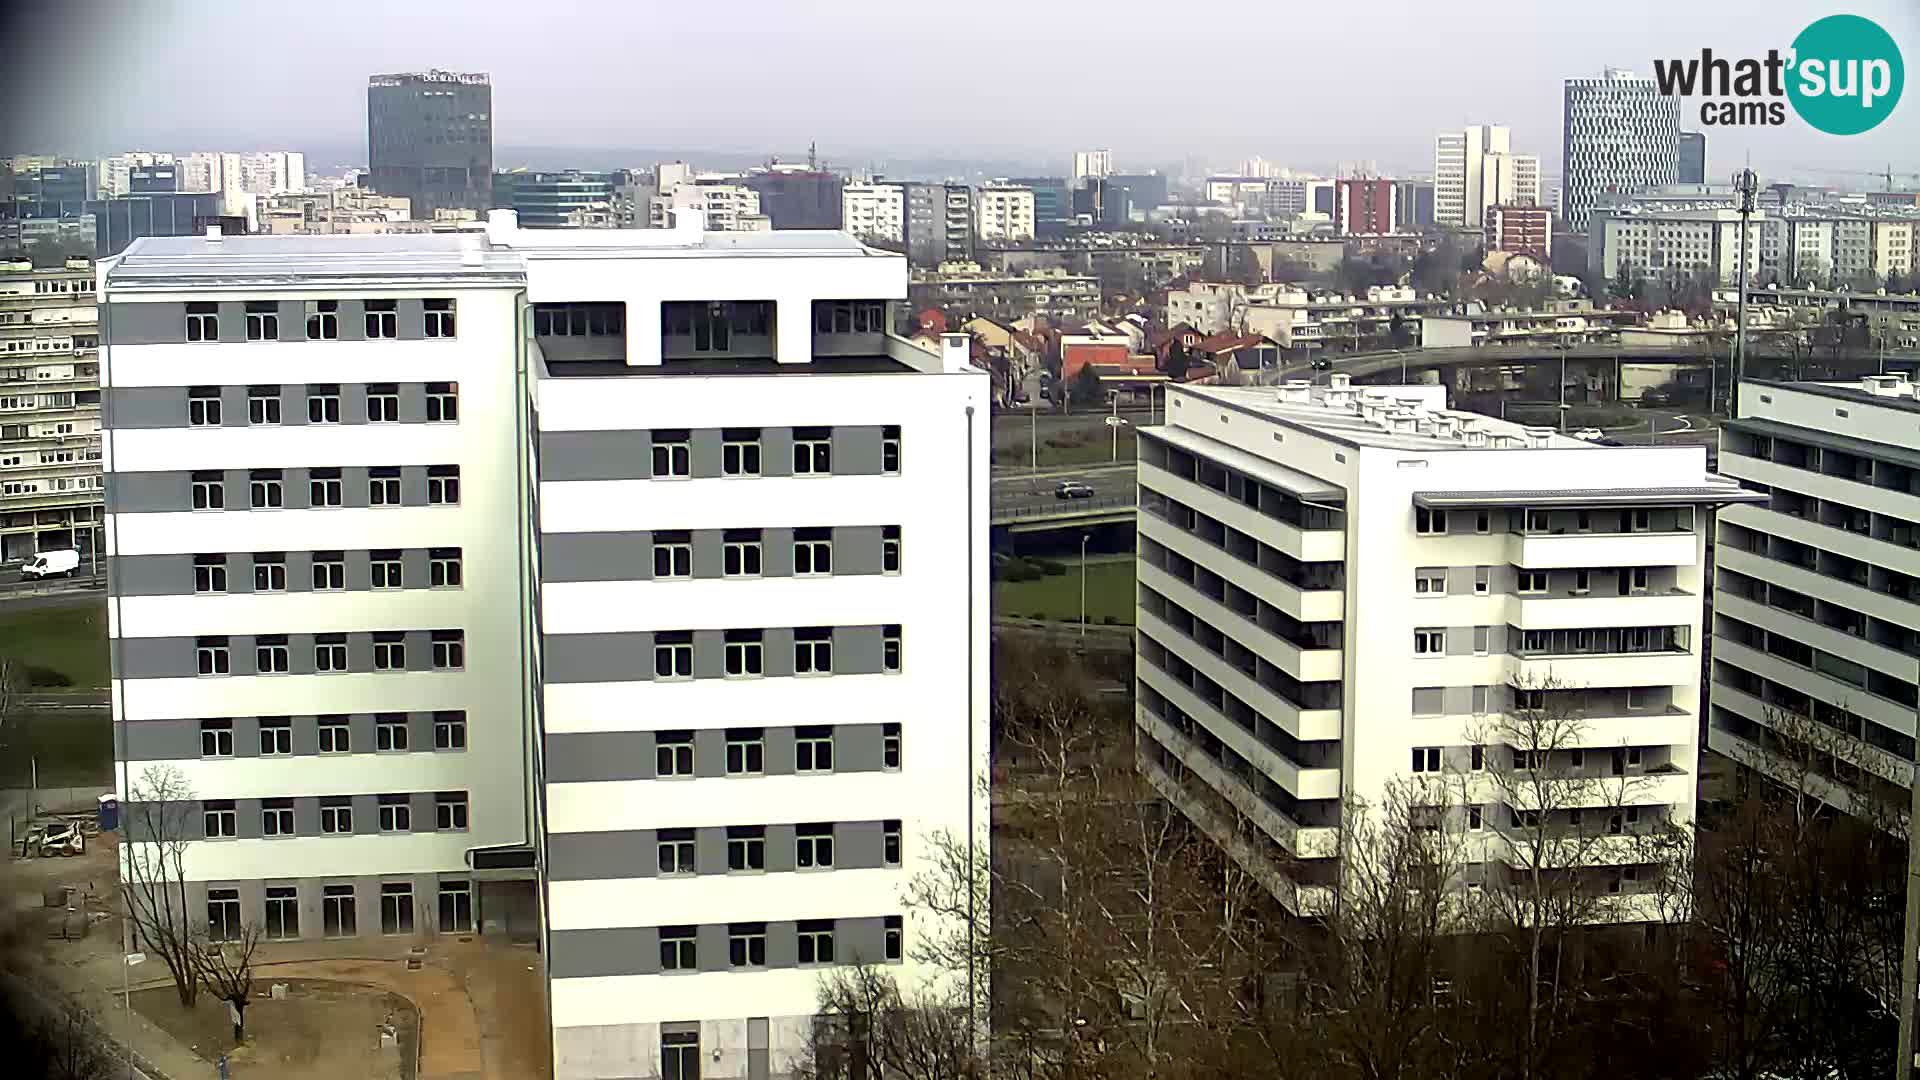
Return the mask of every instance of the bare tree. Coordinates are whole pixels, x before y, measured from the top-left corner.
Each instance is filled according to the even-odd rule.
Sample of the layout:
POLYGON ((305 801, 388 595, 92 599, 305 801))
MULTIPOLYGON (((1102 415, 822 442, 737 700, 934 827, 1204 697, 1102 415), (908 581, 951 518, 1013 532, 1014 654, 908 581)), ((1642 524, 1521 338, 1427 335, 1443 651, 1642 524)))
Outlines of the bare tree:
POLYGON ((984 1069, 977 1056, 978 1041, 966 1018, 964 1002, 923 992, 905 994, 890 971, 870 964, 830 969, 819 982, 819 1008, 798 1071, 805 1080, 953 1080, 981 1075, 984 1069))
POLYGON ((255 953, 264 936, 262 927, 247 921, 239 927, 237 936, 223 941, 205 941, 203 950, 202 979, 209 994, 229 1005, 232 1011, 235 1043, 244 1041, 246 1011, 250 1003, 253 986, 252 965, 255 953))
POLYGON ((184 860, 194 832, 194 793, 183 771, 172 765, 151 765, 143 770, 138 781, 131 786, 123 812, 126 827, 121 848, 122 893, 136 944, 158 957, 171 974, 182 1006, 192 1007, 201 985, 204 956, 201 928, 186 902, 184 860))

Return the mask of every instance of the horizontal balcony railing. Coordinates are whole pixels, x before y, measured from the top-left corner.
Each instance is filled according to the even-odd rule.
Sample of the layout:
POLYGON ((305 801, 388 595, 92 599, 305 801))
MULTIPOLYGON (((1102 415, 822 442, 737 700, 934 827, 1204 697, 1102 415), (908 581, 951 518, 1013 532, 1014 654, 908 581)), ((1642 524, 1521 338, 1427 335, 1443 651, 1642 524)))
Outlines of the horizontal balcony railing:
POLYGON ((1138 756, 1139 767, 1155 789, 1207 835, 1293 914, 1303 916, 1321 916, 1332 909, 1334 891, 1328 886, 1298 884, 1279 863, 1241 834, 1233 822, 1184 785, 1146 755, 1138 756))
POLYGON ((1298 858, 1331 858, 1337 855, 1339 829, 1332 827, 1310 827, 1301 825, 1266 801, 1218 761, 1204 752, 1198 744, 1164 720, 1143 708, 1139 711, 1138 722, 1148 735, 1181 760, 1182 764, 1230 802, 1238 811, 1257 824, 1277 842, 1298 858))
POLYGON ((1194 718, 1214 736, 1279 784, 1298 800, 1341 798, 1340 768, 1335 767, 1314 768, 1303 765, 1246 730, 1170 675, 1150 665, 1141 665, 1140 677, 1183 713, 1194 718))
POLYGON ((1691 531, 1679 532, 1599 533, 1509 533, 1508 538, 1508 555, 1510 563, 1525 569, 1581 569, 1601 567, 1691 566, 1699 559, 1700 535, 1691 531))

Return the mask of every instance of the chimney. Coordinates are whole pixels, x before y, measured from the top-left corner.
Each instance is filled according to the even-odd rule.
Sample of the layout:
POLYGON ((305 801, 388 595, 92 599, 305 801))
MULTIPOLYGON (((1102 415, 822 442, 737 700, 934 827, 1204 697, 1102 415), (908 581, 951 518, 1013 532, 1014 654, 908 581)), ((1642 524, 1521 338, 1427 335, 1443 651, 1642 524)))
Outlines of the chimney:
POLYGON ((207 245, 212 246, 217 246, 223 243, 223 236, 220 225, 216 223, 206 225, 204 237, 207 245))
POLYGON ((492 209, 488 211, 485 232, 490 243, 509 246, 519 228, 516 211, 511 209, 492 209))
POLYGON ((1342 390, 1348 389, 1351 385, 1351 376, 1345 373, 1332 373, 1329 378, 1329 385, 1331 389, 1342 390))
POLYGON ((1278 400, 1282 403, 1308 403, 1311 399, 1310 383, 1306 380, 1286 380, 1280 387, 1278 393, 1278 400))
POLYGON ((941 358, 943 371, 952 372, 964 370, 971 366, 971 336, 965 333, 945 333, 940 336, 941 340, 941 358))
POLYGON ((485 235, 475 232, 460 233, 460 244, 461 264, 466 267, 479 267, 483 265, 486 240, 485 235))

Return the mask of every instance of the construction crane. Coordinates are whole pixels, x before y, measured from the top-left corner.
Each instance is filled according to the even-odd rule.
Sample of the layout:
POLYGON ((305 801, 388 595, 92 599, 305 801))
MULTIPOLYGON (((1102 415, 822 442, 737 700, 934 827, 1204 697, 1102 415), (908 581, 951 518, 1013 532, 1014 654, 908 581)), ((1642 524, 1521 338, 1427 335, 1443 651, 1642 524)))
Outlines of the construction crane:
POLYGON ((1886 186, 1885 190, 1891 192, 1895 190, 1894 182, 1895 178, 1920 180, 1920 171, 1906 171, 1896 172, 1890 164, 1883 170, 1866 170, 1840 169, 1823 166, 1802 164, 1793 167, 1821 175, 1840 175, 1882 178, 1886 186))

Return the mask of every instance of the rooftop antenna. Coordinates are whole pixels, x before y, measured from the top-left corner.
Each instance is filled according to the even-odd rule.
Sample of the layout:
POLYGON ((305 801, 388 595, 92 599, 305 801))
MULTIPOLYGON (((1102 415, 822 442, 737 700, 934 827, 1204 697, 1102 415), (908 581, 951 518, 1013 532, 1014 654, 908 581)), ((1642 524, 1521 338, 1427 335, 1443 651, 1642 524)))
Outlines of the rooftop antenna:
POLYGON ((1733 186, 1739 198, 1740 226, 1736 333, 1729 398, 1729 417, 1737 419, 1739 385, 1744 365, 1744 352, 1747 322, 1748 262, 1750 219, 1755 207, 1758 179, 1754 171, 1748 166, 1733 175, 1733 186))
POLYGON ((808 160, 809 171, 817 171, 816 143, 810 139, 809 147, 808 160))

